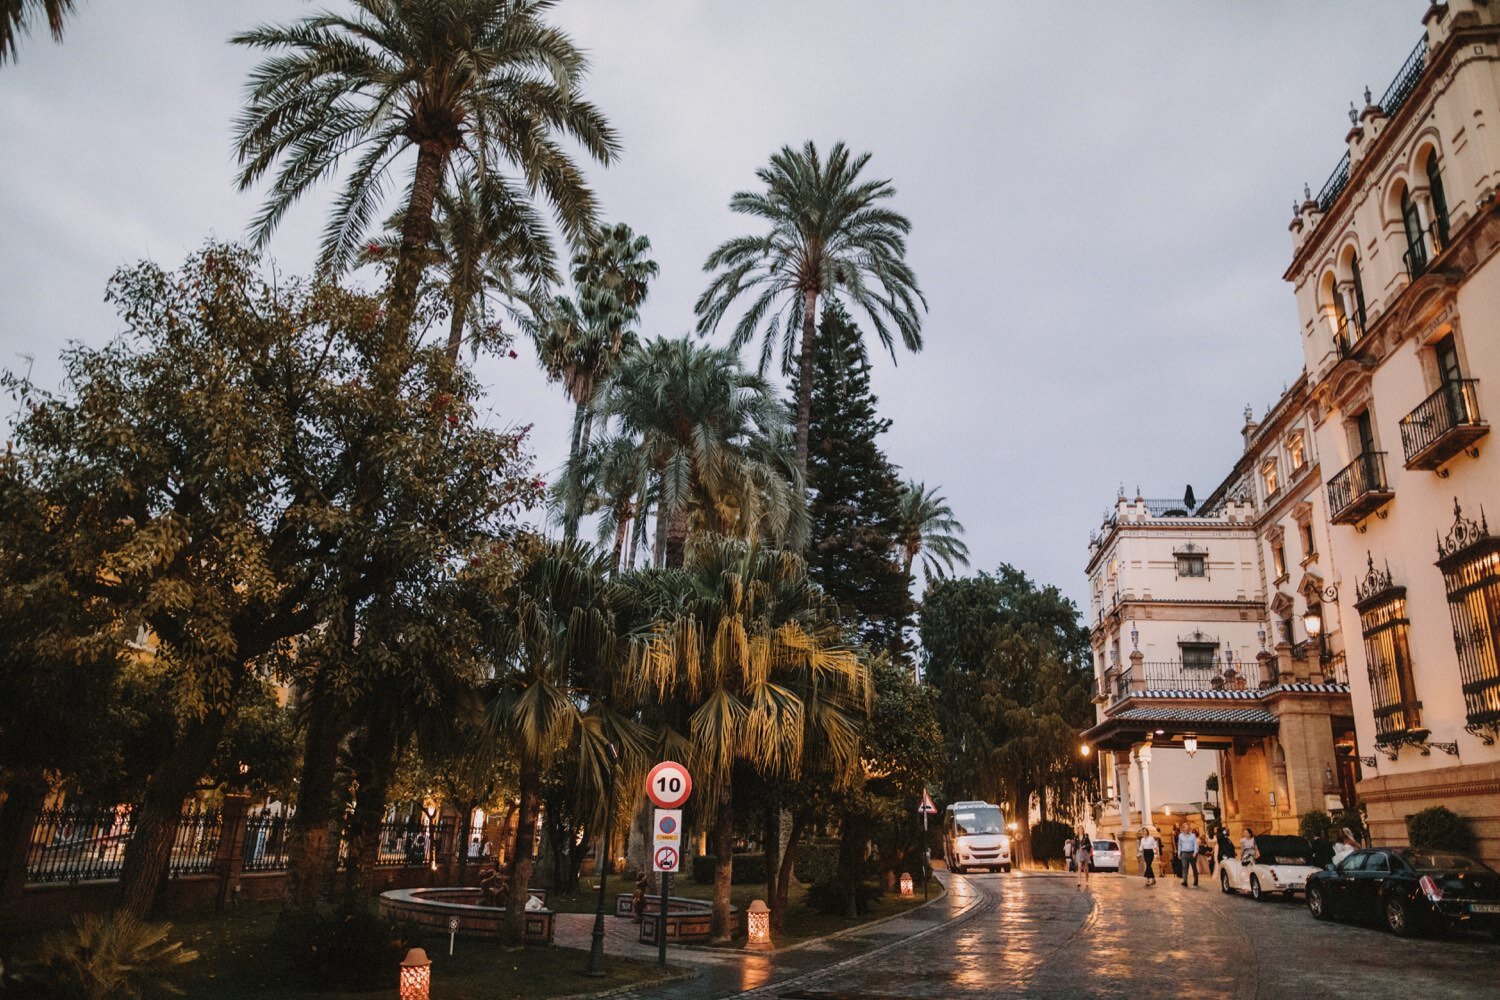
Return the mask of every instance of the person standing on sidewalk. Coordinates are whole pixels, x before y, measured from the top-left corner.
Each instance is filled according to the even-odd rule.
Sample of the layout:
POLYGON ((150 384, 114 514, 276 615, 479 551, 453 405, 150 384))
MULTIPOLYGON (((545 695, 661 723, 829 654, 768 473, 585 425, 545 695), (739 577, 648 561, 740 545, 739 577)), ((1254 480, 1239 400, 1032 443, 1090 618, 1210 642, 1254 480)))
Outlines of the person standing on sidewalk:
POLYGON ((1198 886, 1199 880, 1196 862, 1198 847, 1198 839, 1191 826, 1185 825, 1179 834, 1176 847, 1178 856, 1181 858, 1182 884, 1185 888, 1188 883, 1188 873, 1192 874, 1194 887, 1198 886))
POLYGON ((1074 858, 1077 868, 1077 887, 1081 890, 1089 884, 1090 869, 1092 865, 1092 842, 1087 836, 1081 836, 1075 840, 1074 849, 1074 858))
POLYGON ((1140 856, 1143 860, 1143 871, 1146 887, 1153 887, 1156 882, 1154 863, 1161 845, 1150 827, 1145 827, 1138 843, 1138 849, 1140 856))

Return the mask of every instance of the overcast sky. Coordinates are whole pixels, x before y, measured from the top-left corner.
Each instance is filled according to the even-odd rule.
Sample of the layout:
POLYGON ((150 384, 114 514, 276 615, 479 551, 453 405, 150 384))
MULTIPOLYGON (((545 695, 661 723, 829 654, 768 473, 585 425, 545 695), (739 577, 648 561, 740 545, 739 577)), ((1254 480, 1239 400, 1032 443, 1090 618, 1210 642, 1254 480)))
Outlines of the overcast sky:
MULTIPOLYGON (((1008 562, 1084 601, 1086 540, 1121 483, 1152 496, 1206 495, 1238 457, 1243 406, 1266 407, 1302 366, 1292 290, 1280 279, 1288 260, 1290 207, 1306 180, 1316 190, 1342 154, 1348 104, 1368 83, 1379 96, 1420 34, 1424 0, 1204 2, 889 2, 565 0, 557 16, 592 56, 585 91, 619 129, 625 152, 615 167, 588 171, 608 216, 650 236, 662 271, 642 316, 645 334, 688 332, 707 252, 748 226, 727 210, 728 199, 782 143, 842 141, 874 154, 868 172, 895 180, 895 206, 914 222, 909 256, 929 301, 923 353, 879 362, 874 385, 893 424, 885 449, 906 475, 940 485, 965 526, 977 569, 1008 562)), ((99 345, 121 328, 101 293, 115 267, 145 257, 173 266, 205 238, 242 236, 263 192, 236 193, 230 126, 252 58, 225 39, 256 22, 290 19, 316 6, 297 0, 83 0, 61 47, 41 35, 22 40, 19 62, 0 67, 0 366, 34 366, 43 384, 58 383, 57 350, 70 339, 99 345)), ((533 424, 538 468, 549 472, 564 457, 570 409, 522 345, 520 360, 483 362, 480 371, 500 420, 533 424)), ((310 267, 327 199, 312 198, 292 210, 270 249, 284 271, 310 267)))

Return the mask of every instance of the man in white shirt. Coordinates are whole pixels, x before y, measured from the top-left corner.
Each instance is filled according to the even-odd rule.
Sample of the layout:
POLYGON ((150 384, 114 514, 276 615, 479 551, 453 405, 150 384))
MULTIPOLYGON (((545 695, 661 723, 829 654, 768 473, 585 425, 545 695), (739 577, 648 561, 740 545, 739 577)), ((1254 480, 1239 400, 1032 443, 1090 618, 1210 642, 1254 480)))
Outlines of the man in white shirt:
POLYGON ((1191 870, 1194 888, 1198 886, 1199 882, 1196 861, 1198 849, 1198 839, 1196 834, 1190 826, 1185 826, 1178 836, 1177 840, 1176 849, 1182 863, 1182 885, 1186 888, 1188 874, 1191 870))

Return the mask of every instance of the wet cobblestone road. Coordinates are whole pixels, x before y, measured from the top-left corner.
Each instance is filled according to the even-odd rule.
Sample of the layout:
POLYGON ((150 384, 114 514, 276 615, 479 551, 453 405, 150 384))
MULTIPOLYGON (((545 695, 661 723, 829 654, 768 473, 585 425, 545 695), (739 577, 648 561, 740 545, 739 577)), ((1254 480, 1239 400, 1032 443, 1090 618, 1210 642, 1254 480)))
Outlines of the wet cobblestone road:
POLYGON ((1375 928, 1313 921, 1300 900, 1261 903, 1224 895, 1207 878, 1199 889, 1184 889, 1171 880, 1147 890, 1138 878, 1097 875, 1089 891, 1077 891, 1070 876, 1025 873, 949 877, 949 896, 934 905, 868 930, 778 954, 701 965, 699 979, 642 996, 669 998, 740 996, 760 1000, 884 1000, 888 998, 1063 997, 1190 997, 1274 1000, 1356 997, 1361 1000, 1500 997, 1500 946, 1483 937, 1399 939, 1375 928))

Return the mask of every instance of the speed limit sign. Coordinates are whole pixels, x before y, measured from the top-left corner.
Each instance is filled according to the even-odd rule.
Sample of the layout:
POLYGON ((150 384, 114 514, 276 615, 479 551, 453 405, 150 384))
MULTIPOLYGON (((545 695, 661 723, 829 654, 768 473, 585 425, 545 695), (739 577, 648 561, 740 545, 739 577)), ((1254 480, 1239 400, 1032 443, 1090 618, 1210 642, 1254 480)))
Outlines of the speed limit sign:
POLYGON ((653 768, 649 773, 647 780, 647 788, 648 796, 655 805, 663 809, 675 809, 684 804, 690 796, 692 785, 690 774, 684 766, 674 761, 664 761, 653 768))

